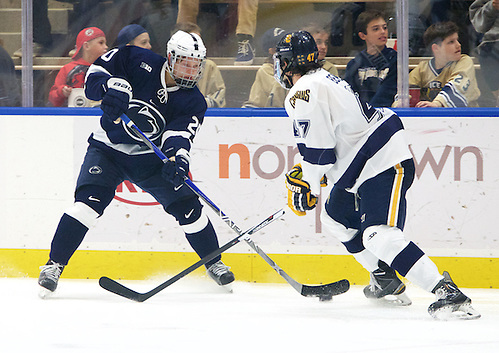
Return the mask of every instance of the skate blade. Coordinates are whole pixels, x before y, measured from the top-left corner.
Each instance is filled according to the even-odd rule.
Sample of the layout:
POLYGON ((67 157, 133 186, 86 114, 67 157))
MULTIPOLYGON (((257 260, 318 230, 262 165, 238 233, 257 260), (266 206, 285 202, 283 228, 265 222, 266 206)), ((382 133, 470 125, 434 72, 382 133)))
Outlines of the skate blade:
POLYGON ((432 314, 431 314, 433 318, 443 321, 466 320, 471 320, 478 319, 482 316, 468 303, 467 304, 463 304, 459 306, 448 306, 441 308, 437 310, 432 314))
POLYGON ((47 299, 53 296, 54 292, 51 291, 43 287, 40 287, 40 289, 38 295, 41 299, 47 299))
POLYGON ((379 305, 386 306, 408 306, 412 304, 412 300, 408 297, 406 293, 400 293, 402 294, 394 295, 388 295, 384 297, 380 298, 369 298, 379 305))
POLYGON ((234 282, 232 282, 225 285, 221 285, 217 288, 219 288, 221 292, 225 293, 229 293, 229 294, 233 293, 233 289, 232 284, 234 282))

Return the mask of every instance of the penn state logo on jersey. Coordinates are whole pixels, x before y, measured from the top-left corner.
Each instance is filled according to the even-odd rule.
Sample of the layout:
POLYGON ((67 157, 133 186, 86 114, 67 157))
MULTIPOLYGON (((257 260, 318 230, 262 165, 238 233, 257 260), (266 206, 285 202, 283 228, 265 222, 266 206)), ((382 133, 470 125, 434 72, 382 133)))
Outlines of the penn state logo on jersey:
MULTIPOLYGON (((153 105, 144 101, 136 99, 131 99, 127 113, 130 118, 149 139, 153 141, 160 137, 166 126, 166 121, 164 117, 157 108, 153 105)), ((135 140, 141 141, 128 126, 124 123, 124 129, 129 136, 135 140)))

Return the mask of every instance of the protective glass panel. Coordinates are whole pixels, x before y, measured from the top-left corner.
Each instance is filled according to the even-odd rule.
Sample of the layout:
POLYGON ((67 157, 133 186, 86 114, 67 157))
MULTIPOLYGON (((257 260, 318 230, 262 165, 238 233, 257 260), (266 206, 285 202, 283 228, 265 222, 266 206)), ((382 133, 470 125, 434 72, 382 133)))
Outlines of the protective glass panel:
POLYGON ((492 17, 487 19, 488 24, 484 27, 486 8, 492 9, 493 1, 481 0, 476 1, 454 0, 409 1, 409 38, 410 72, 409 76, 410 94, 410 105, 418 107, 487 107, 496 106, 497 99, 492 91, 497 89, 498 80, 493 78, 497 70, 498 56, 492 53, 494 44, 480 43, 492 40, 491 32, 496 31, 495 40, 497 40, 497 9, 492 17), (488 37, 477 31, 489 32, 488 37))
MULTIPOLYGON (((118 35, 124 27, 131 24, 139 25, 147 32, 131 38, 138 33, 130 29, 120 40, 131 40, 121 45, 132 44, 141 46, 165 56, 165 45, 174 30, 181 28, 187 31, 200 31, 206 46, 208 59, 203 79, 198 85, 210 107, 282 107, 286 92, 273 78, 272 47, 288 31, 306 29, 312 32, 318 44, 320 58, 327 70, 347 80, 360 95, 375 106, 396 106, 397 55, 391 48, 397 44, 397 3, 392 0, 377 0, 362 2, 327 0, 306 1, 288 0, 82 0, 33 0, 33 93, 33 105, 38 106, 66 106, 75 104, 74 99, 70 99, 73 90, 80 92, 88 65, 100 51, 110 49, 118 45, 118 35), (103 32, 106 42, 89 49, 88 44, 97 38, 95 32, 81 38, 78 54, 74 58, 78 34, 90 27, 95 27, 103 32), (379 12, 383 15, 380 21, 371 18, 379 12), (94 50, 93 55, 83 57, 84 52, 94 50), (75 59, 87 61, 75 64, 75 59)), ((462 0, 406 0, 408 11, 407 23, 399 24, 408 29, 408 53, 400 53, 409 57, 410 104, 414 106, 421 101, 441 106, 480 106, 489 107, 497 105, 498 82, 496 66, 499 55, 497 45, 497 1, 489 0, 466 1, 462 0), (451 42, 424 44, 425 33, 431 26, 451 20, 458 27, 458 39, 451 42), (457 57, 457 41, 464 58, 453 58, 452 54, 457 57), (434 59, 436 47, 441 48, 438 60, 434 59)), ((14 95, 20 91, 22 66, 21 55, 22 10, 21 1, 2 0, 1 40, 6 62, 15 65, 15 74, 3 73, 2 86, 15 87, 2 92, 2 105, 19 105, 22 100, 14 95)), ((399 44, 399 51, 405 47, 399 44)))

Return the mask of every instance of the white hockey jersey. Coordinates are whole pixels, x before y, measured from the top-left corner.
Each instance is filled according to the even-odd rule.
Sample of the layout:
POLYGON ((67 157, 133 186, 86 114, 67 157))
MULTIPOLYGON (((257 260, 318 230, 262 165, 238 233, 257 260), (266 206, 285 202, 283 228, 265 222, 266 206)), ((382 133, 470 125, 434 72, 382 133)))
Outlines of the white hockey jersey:
POLYGON ((346 82, 322 69, 309 72, 300 78, 287 95, 285 105, 286 112, 293 120, 294 135, 302 158, 303 180, 309 182, 313 194, 320 194, 320 178, 325 174, 330 182, 351 192, 355 193, 362 183, 402 161, 413 158, 404 137, 403 125, 399 117, 391 110, 384 108, 375 108, 361 101, 346 82))

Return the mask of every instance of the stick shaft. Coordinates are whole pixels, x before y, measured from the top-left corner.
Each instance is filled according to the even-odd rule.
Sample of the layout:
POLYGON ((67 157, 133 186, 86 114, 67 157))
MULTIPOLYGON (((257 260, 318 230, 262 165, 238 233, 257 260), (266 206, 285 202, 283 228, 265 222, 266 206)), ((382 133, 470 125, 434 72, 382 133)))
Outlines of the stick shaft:
MULTIPOLYGON (((283 278, 297 291, 301 294, 305 296, 305 289, 311 289, 311 295, 315 295, 329 288, 328 286, 334 286, 343 281, 339 281, 331 284, 318 286, 307 286, 298 282, 291 277, 283 270, 259 247, 249 238, 245 237, 244 239, 249 246, 261 257, 283 278)), ((195 186, 189 178, 185 177, 184 181, 189 188, 209 205, 222 219, 226 224, 238 234, 237 238, 239 243, 239 238, 243 235, 240 228, 227 216, 223 213, 219 207, 215 204, 202 192, 195 186)), ((124 113, 122 118, 125 122, 143 141, 143 142, 153 150, 159 158, 166 162, 167 158, 161 150, 155 145, 149 139, 124 113)))
MULTIPOLYGON (((150 291, 145 293, 138 293, 107 277, 101 277, 99 281, 100 286, 105 289, 121 296, 137 301, 142 302, 153 296, 185 276, 208 262, 228 249, 240 242, 240 239, 244 236, 252 235, 283 215, 285 210, 280 210, 268 217, 263 221, 244 232, 214 203, 200 190, 197 187, 187 176, 184 181, 189 188, 218 214, 226 224, 239 235, 227 243, 201 259, 197 262, 161 284, 150 291)), ((152 149, 159 158, 165 163, 168 159, 165 154, 154 144, 149 139, 125 114, 121 118, 148 147, 152 149)))

